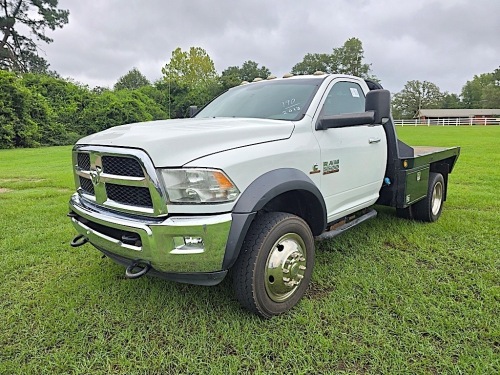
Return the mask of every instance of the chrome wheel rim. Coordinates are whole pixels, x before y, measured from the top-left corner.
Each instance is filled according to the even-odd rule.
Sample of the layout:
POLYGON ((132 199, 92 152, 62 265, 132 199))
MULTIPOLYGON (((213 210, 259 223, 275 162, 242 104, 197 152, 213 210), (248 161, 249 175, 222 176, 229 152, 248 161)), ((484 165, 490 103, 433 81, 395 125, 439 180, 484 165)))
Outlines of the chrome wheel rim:
POLYGON ((432 204, 431 209, 434 216, 438 214, 440 210, 442 202, 443 196, 443 186, 441 182, 437 182, 434 186, 432 196, 432 204))
POLYGON ((299 287, 305 274, 306 268, 306 247, 304 242, 298 234, 294 233, 287 233, 278 239, 272 247, 266 262, 265 277, 265 288, 269 298, 275 302, 283 302, 292 296, 299 287))

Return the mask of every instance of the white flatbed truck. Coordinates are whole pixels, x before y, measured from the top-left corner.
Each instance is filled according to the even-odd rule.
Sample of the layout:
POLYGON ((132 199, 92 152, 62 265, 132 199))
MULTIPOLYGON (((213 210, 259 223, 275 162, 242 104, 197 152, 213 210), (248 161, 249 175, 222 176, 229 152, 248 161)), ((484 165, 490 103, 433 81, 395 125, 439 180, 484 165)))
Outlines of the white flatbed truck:
POLYGON ((216 98, 189 119, 168 120, 118 126, 86 137, 78 141, 73 150, 73 166, 77 192, 71 197, 69 215, 78 235, 70 242, 73 247, 89 242, 108 257, 126 267, 126 277, 135 278, 149 274, 180 282, 207 285, 218 285, 231 270, 236 297, 245 308, 267 318, 287 311, 299 301, 309 284, 314 267, 315 239, 330 238, 376 215, 373 205, 377 204, 395 207, 397 216, 430 222, 438 219, 447 196, 448 178, 459 156, 460 148, 435 148, 411 147, 398 140, 390 113, 390 94, 376 83, 352 76, 320 74, 264 80, 235 87, 216 98))

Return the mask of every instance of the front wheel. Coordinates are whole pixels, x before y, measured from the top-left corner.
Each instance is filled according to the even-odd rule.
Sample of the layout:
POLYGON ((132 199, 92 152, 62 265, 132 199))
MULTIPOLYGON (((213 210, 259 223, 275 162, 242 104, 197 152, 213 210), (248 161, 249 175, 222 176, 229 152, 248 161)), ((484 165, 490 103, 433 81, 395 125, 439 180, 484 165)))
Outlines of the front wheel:
POLYGON ((247 234, 238 259, 233 270, 233 284, 236 296, 242 306, 266 319, 285 312, 292 308, 301 298, 305 292, 311 279, 314 263, 314 239, 310 229, 306 222, 299 217, 288 213, 275 212, 259 215, 252 224, 247 234))

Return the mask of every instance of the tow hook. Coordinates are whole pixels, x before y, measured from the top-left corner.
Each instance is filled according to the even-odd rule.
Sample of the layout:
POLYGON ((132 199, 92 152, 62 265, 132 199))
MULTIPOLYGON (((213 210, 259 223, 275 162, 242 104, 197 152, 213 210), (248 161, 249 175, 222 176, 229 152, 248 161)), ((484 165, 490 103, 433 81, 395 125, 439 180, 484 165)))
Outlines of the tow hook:
POLYGON ((70 246, 74 247, 78 247, 83 245, 87 243, 88 241, 88 239, 82 235, 80 234, 73 238, 70 243, 70 246))
POLYGON ((142 260, 140 259, 136 259, 127 267, 125 273, 125 277, 129 279, 134 279, 139 278, 146 274, 146 273, 150 271, 151 267, 151 265, 149 261, 142 260), (140 270, 138 272, 134 272, 135 268, 136 269, 140 270))

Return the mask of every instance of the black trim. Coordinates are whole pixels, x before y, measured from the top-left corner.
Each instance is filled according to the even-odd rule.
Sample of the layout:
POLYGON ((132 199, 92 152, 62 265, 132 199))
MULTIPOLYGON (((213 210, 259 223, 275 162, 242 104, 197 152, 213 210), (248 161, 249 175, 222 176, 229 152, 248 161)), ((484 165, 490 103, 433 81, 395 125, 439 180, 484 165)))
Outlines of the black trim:
POLYGON ((320 117, 319 121, 316 124, 316 130, 326 130, 330 128, 340 128, 365 125, 370 125, 374 123, 375 115, 374 110, 369 112, 353 113, 326 116, 320 117))
POLYGON ((374 90, 383 89, 382 85, 380 83, 370 79, 365 79, 365 81, 369 89, 370 90, 374 90))
POLYGON ((388 121, 391 115, 390 111, 391 107, 391 101, 390 92, 387 90, 380 89, 378 90, 372 90, 366 94, 365 111, 374 113, 373 124, 383 124, 388 121))
MULTIPOLYGON (((228 272, 227 270, 212 272, 182 273, 169 273, 156 270, 152 267, 146 274, 175 282, 199 285, 207 286, 211 286, 219 284, 224 279, 228 272)), ((126 267, 130 266, 134 261, 133 259, 129 259, 109 252, 98 247, 93 244, 98 250, 115 262, 126 267)))
POLYGON ((234 263, 238 257, 240 250, 245 238, 247 232, 256 215, 256 212, 249 213, 232 213, 232 221, 227 243, 226 248, 225 254, 222 266, 223 269, 229 269, 234 263))
MULTIPOLYGON (((320 235, 315 237, 315 241, 316 240, 320 241, 330 239, 339 235, 343 233, 349 229, 360 224, 365 221, 376 217, 378 212, 373 209, 362 209, 362 210, 348 216, 335 221, 334 223, 338 223, 343 222, 340 226, 337 226, 333 229, 324 232, 320 235), (352 218, 354 214, 354 220, 352 218)), ((332 223, 328 224, 331 225, 332 223)))
POLYGON ((281 168, 266 173, 259 177, 253 182, 248 187, 241 196, 233 209, 233 213, 245 213, 256 212, 262 209, 267 203, 280 194, 290 191, 304 190, 314 194, 320 203, 323 211, 323 219, 324 221, 323 230, 326 226, 326 206, 322 194, 311 179, 301 171, 293 168, 281 168))
POLYGON ((249 228, 255 217, 257 212, 263 209, 272 200, 282 194, 289 192, 300 191, 309 193, 316 198, 316 202, 312 201, 308 203, 312 209, 316 203, 316 210, 319 208, 321 212, 319 215, 315 212, 304 219, 308 222, 314 235, 320 234, 326 227, 327 222, 326 217, 326 205, 320 191, 311 179, 300 170, 289 168, 282 168, 265 173, 254 181, 248 187, 242 194, 235 206, 232 215, 232 221, 222 269, 229 269, 234 263, 238 257, 240 250, 249 228))

